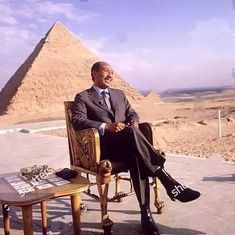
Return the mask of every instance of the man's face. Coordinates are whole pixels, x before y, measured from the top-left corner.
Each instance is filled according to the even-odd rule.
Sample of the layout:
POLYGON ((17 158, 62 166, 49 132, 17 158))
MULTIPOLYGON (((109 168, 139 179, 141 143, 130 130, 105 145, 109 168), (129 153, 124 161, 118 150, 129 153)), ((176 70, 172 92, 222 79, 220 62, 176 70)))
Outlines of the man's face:
POLYGON ((102 89, 104 89, 110 87, 111 82, 113 79, 113 70, 111 66, 108 64, 105 63, 101 64, 98 72, 94 71, 92 71, 93 78, 94 84, 95 85, 102 89))

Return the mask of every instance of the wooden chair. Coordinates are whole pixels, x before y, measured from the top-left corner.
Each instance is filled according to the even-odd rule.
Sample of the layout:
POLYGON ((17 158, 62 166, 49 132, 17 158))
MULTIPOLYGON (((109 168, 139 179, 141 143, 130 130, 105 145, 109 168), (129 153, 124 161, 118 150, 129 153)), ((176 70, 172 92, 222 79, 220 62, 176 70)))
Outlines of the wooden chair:
MULTIPOLYGON (((70 158, 71 168, 81 173, 86 173, 89 178, 89 174, 96 176, 96 182, 93 184, 96 184, 98 188, 99 196, 97 196, 91 193, 90 188, 87 193, 91 196, 94 197, 100 201, 101 211, 101 221, 103 228, 106 232, 107 235, 109 230, 110 231, 113 224, 108 215, 107 206, 108 201, 116 200, 120 202, 122 198, 132 193, 132 183, 130 188, 130 192, 124 194, 120 189, 120 180, 129 180, 131 183, 130 179, 125 178, 121 177, 119 173, 124 171, 128 171, 121 163, 113 162, 112 163, 108 160, 104 160, 100 161, 100 143, 99 134, 96 128, 91 128, 78 131, 73 128, 72 121, 72 113, 73 101, 64 101, 65 109, 65 113, 67 130, 69 150, 70 158), (115 192, 114 197, 108 199, 108 192, 109 184, 113 178, 115 181, 115 192)), ((160 195, 159 181, 154 177, 151 185, 153 188, 155 195, 155 199, 154 204, 157 209, 157 213, 162 213, 162 209, 164 206, 164 202, 161 200, 160 195)), ((139 128, 151 144, 153 142, 153 138, 151 125, 148 123, 139 123, 139 128)))

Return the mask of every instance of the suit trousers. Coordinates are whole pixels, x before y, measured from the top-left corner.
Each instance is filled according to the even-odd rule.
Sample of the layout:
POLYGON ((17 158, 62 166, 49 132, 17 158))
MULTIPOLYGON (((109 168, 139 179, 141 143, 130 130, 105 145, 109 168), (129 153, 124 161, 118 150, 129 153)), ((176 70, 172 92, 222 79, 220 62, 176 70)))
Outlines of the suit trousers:
POLYGON ((124 162, 127 168, 131 169, 134 161, 138 160, 140 174, 143 179, 149 176, 154 176, 158 168, 163 166, 165 159, 160 153, 160 152, 153 147, 138 128, 134 126, 130 126, 125 128, 124 130, 116 133, 108 133, 101 137, 101 159, 108 159, 112 162, 124 162))
POLYGON ((101 137, 101 159, 108 159, 112 162, 124 162, 126 167, 130 170, 130 173, 133 184, 140 207, 145 206, 149 207, 149 201, 150 197, 148 176, 154 176, 159 166, 163 166, 165 159, 157 150, 155 150, 142 133, 138 128, 133 126, 134 127, 126 127, 123 131, 115 133, 108 133, 101 137))

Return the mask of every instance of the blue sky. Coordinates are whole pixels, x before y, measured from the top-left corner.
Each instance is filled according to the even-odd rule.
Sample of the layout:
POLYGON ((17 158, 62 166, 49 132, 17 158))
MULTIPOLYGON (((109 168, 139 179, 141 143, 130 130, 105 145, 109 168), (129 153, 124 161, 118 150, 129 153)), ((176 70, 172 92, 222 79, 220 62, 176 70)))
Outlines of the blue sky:
POLYGON ((0 90, 6 82, 32 51, 41 38, 49 29, 55 21, 60 21, 80 38, 84 44, 111 64, 122 76, 128 82, 137 89, 149 89, 160 91, 170 88, 205 87, 210 86, 235 85, 235 79, 232 75, 234 69, 235 75, 235 0, 127 0, 38 0, 0 0, 0 43, 1 47, 0 58, 0 90))

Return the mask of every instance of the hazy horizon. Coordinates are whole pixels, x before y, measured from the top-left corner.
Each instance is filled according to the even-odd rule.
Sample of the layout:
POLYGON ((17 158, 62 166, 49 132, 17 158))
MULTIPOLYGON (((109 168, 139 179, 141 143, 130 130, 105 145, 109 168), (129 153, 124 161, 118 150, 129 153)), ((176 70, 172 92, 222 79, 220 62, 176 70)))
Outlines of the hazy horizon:
POLYGON ((110 63, 114 68, 130 85, 139 90, 163 91, 167 89, 228 86, 235 86, 235 2, 231 0, 216 0, 212 1, 194 0, 168 0, 162 1, 158 0, 138 1, 131 0, 127 2, 123 0, 117 1, 100 0, 95 2, 91 1, 79 1, 75 0, 61 1, 24 0, 14 1, 0 0, 0 7, 2 14, 0 21, 0 42, 2 47, 0 57, 0 91, 9 79, 30 54, 43 36, 56 21, 62 22, 66 27, 80 38, 82 42, 97 55, 110 63))

